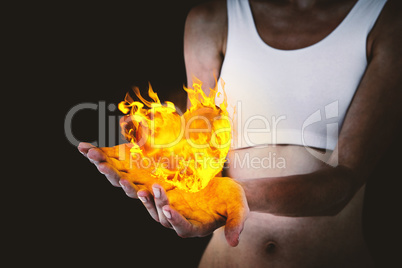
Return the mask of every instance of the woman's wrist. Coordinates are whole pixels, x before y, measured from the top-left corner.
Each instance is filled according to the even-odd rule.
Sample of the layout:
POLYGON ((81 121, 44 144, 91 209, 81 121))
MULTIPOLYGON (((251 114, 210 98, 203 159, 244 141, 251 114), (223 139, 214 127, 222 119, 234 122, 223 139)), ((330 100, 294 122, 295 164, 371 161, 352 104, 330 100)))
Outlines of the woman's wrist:
POLYGON ((261 209, 261 207, 266 207, 265 202, 266 198, 264 194, 261 192, 263 192, 263 188, 259 186, 258 180, 254 179, 236 179, 235 181, 242 186, 243 189, 245 193, 247 201, 250 211, 257 211, 261 209))

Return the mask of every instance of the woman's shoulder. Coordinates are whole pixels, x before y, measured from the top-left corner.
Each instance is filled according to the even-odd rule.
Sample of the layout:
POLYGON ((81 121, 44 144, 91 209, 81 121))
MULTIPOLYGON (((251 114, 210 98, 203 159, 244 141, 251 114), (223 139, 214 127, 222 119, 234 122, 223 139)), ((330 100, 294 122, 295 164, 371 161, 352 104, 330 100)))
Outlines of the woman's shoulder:
POLYGON ((208 50, 214 50, 224 54, 227 34, 227 14, 226 1, 208 1, 192 8, 188 14, 186 21, 184 38, 186 44, 191 44, 193 50, 195 46, 204 49, 208 46, 208 50))
POLYGON ((196 6, 192 8, 188 14, 187 19, 187 23, 191 23, 196 25, 213 25, 217 26, 222 25, 227 23, 227 15, 226 0, 216 0, 212 1, 205 2, 196 6))

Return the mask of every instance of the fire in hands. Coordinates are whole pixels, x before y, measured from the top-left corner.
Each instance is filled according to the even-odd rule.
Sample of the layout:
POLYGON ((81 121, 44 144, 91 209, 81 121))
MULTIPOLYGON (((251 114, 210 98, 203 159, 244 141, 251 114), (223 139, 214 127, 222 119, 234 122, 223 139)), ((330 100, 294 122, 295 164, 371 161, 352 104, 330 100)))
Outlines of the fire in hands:
POLYGON ((145 100, 140 94, 138 88, 133 89, 140 101, 135 101, 127 94, 125 100, 119 104, 119 108, 123 113, 128 114, 121 123, 122 132, 126 139, 132 144, 131 153, 135 164, 143 169, 147 169, 154 176, 165 181, 178 188, 190 192, 197 192, 205 188, 209 182, 213 178, 221 171, 231 143, 231 123, 228 115, 226 97, 220 107, 215 105, 215 98, 217 94, 217 89, 210 89, 209 97, 201 90, 201 81, 195 81, 192 88, 183 88, 187 91, 191 106, 184 114, 180 115, 173 103, 167 102, 163 105, 154 91, 149 86, 149 95, 153 102, 145 100))
POLYGON ((195 81, 192 89, 184 88, 188 94, 191 106, 182 116, 171 102, 161 103, 157 95, 150 86, 149 92, 152 102, 145 100, 139 93, 138 89, 133 90, 141 101, 135 101, 128 95, 118 108, 127 115, 121 119, 122 134, 130 142, 113 147, 98 148, 86 143, 81 143, 78 148, 82 154, 89 158, 114 186, 121 186, 129 197, 140 198, 152 217, 166 227, 174 229, 179 236, 186 237, 206 236, 224 224, 226 239, 229 245, 236 246, 239 242, 239 238, 249 211, 245 193, 241 185, 231 178, 219 176, 231 143, 231 122, 228 116, 226 97, 220 107, 216 106, 217 87, 210 89, 209 97, 201 90, 201 81, 195 81))

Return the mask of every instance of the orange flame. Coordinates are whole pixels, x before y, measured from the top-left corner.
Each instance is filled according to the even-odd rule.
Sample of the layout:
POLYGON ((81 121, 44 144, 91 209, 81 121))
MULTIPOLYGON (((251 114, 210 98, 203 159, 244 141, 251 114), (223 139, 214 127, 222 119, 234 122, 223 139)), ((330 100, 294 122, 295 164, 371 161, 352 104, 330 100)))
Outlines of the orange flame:
POLYGON ((215 105, 215 98, 217 94, 217 86, 211 90, 208 97, 201 89, 202 83, 198 79, 193 82, 193 89, 184 87, 192 106, 181 116, 176 109, 174 104, 170 102, 161 103, 157 95, 149 84, 148 96, 154 101, 147 101, 141 96, 139 90, 135 87, 134 92, 141 102, 135 101, 127 94, 124 101, 119 104, 119 109, 125 114, 129 113, 128 119, 121 123, 122 132, 126 139, 132 143, 131 154, 135 157, 140 157, 149 161, 153 175, 183 190, 191 192, 197 192, 206 187, 210 180, 221 171, 230 146, 231 136, 231 126, 227 110, 227 100, 224 92, 224 102, 219 107, 215 105))

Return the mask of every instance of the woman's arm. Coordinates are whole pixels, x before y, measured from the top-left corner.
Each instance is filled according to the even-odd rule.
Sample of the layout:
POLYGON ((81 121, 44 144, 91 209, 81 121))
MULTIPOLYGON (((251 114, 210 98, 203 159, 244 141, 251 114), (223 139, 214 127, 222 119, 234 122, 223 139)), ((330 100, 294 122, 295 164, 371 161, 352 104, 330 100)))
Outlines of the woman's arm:
POLYGON ((219 77, 226 47, 227 23, 226 5, 225 1, 217 1, 215 2, 205 3, 192 9, 188 14, 185 26, 184 39, 184 55, 187 78, 187 86, 191 88, 193 78, 196 77, 203 83, 202 88, 207 95, 209 94, 209 89, 215 87, 215 78, 219 77))
POLYGON ((368 52, 369 64, 345 118, 339 137, 337 146, 332 155, 332 160, 337 159, 338 166, 334 168, 329 166, 316 172, 309 174, 267 179, 239 180, 245 190, 250 209, 279 215, 300 216, 323 215, 332 215, 338 213, 351 199, 357 191, 365 182, 367 178, 393 141, 395 142, 397 130, 402 121, 402 22, 400 14, 400 3, 391 0, 385 7, 370 35, 368 41, 368 52))
POLYGON ((242 186, 245 191, 249 207, 251 211, 255 211, 268 213, 276 215, 298 217, 303 216, 324 216, 335 215, 342 210, 344 206, 348 203, 359 187, 356 179, 357 175, 352 170, 341 165, 334 168, 329 166, 312 173, 282 177, 275 177, 255 179, 237 180, 242 186))

